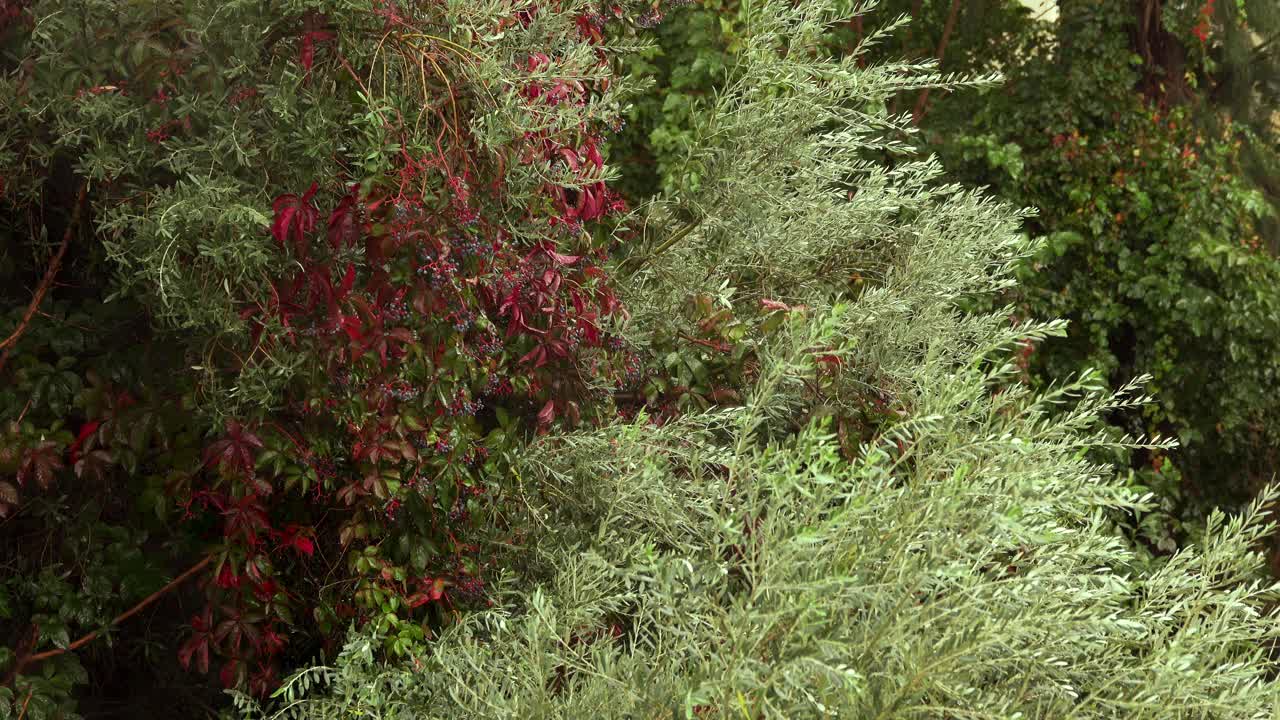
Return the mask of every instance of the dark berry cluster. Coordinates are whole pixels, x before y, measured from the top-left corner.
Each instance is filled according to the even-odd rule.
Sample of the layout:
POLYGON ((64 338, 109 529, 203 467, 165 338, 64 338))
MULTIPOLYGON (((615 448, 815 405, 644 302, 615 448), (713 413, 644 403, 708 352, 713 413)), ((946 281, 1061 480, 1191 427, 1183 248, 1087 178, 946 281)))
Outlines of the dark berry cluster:
POLYGON ((661 23, 664 17, 662 12, 656 9, 652 9, 638 16, 635 21, 637 26, 647 29, 655 27, 661 23))
MULTIPOLYGON (((474 466, 482 464, 489 456, 489 449, 483 446, 475 446, 468 451, 464 457, 464 462, 469 465, 474 466)), ((483 491, 477 487, 471 487, 467 489, 476 495, 483 491)))
POLYGON ((408 304, 401 298, 397 298, 387 303, 383 313, 385 319, 394 323, 400 323, 410 316, 410 309, 408 304))
POLYGON ((439 289, 452 280, 459 270, 457 264, 445 258, 441 258, 418 267, 418 273, 422 275, 430 275, 429 281, 433 289, 439 289))
POLYGON ((634 383, 640 380, 644 374, 644 366, 639 355, 634 353, 628 353, 624 361, 624 371, 625 381, 629 383, 634 383))
POLYGON ((449 454, 454 448, 451 434, 440 438, 434 444, 433 449, 440 454, 449 454))
POLYGON ((464 392, 459 392, 452 400, 446 410, 448 415, 453 417, 464 416, 473 416, 483 409, 484 404, 482 399, 471 400, 464 392))
POLYGON ((455 584, 455 592, 463 596, 474 599, 481 597, 484 593, 485 584, 483 580, 477 577, 468 575, 464 575, 457 580, 455 584))
POLYGON ((564 338, 567 348, 571 351, 575 351, 580 347, 585 335, 585 330, 580 326, 575 325, 565 333, 564 338))
POLYGON ((503 344, 500 338, 492 334, 486 334, 474 344, 474 354, 481 357, 489 357, 497 355, 501 353, 503 349, 503 344))
POLYGON ((462 255, 468 257, 477 257, 482 258, 492 255, 494 251, 493 245, 478 238, 470 237, 455 239, 455 246, 462 255))
POLYGON ((383 391, 400 402, 410 402, 417 399, 421 394, 421 389, 416 387, 405 381, 398 381, 394 383, 385 383, 382 387, 383 391))
POLYGON ((473 315, 470 311, 460 310, 453 313, 449 316, 452 321, 452 326, 455 331, 460 332, 464 332, 472 326, 474 319, 473 315))
POLYGON ((511 381, 509 379, 490 374, 483 392, 486 395, 497 397, 503 397, 512 394, 513 388, 511 381))

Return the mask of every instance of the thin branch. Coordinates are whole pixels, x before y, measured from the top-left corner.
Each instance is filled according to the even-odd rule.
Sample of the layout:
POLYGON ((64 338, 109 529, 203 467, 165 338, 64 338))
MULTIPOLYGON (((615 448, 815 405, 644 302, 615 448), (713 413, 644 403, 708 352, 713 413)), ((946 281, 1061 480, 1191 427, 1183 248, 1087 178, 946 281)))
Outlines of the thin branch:
POLYGON ((1280 39, 1280 32, 1276 32, 1253 49, 1250 62, 1255 62, 1261 60, 1262 58, 1270 48, 1274 44, 1280 39))
POLYGON ((24 700, 20 711, 17 720, 23 720, 26 714, 29 704, 34 692, 34 687, 28 691, 28 692, 24 700))
POLYGON ((719 352, 728 352, 732 349, 727 344, 695 338, 685 333, 679 333, 679 337, 685 340, 719 352))
POLYGON ((626 270, 628 265, 632 265, 634 260, 634 267, 630 268, 632 274, 639 271, 652 260, 668 250, 683 239, 700 225, 705 217, 699 217, 686 223, 650 253, 640 256, 634 256, 623 263, 621 269, 626 270))
POLYGON ((8 686, 28 666, 59 655, 77 650, 98 638, 103 630, 116 626, 146 608, 193 576, 204 570, 211 562, 213 556, 207 556, 174 579, 113 619, 105 628, 87 633, 69 644, 64 648, 57 648, 39 653, 20 656, 2 686, 8 686))
POLYGON ((37 288, 23 317, 13 332, 0 343, 0 371, 2 371, 9 357, 12 347, 25 332, 57 275, 71 239, 79 222, 87 194, 87 180, 81 183, 74 209, 65 231, 60 245, 37 288))
MULTIPOLYGON (((960 0, 952 0, 952 2, 936 54, 936 59, 940 68, 958 17, 960 6, 960 0)), ((926 88, 921 91, 913 112, 913 124, 918 126, 924 117, 931 88, 926 88)))

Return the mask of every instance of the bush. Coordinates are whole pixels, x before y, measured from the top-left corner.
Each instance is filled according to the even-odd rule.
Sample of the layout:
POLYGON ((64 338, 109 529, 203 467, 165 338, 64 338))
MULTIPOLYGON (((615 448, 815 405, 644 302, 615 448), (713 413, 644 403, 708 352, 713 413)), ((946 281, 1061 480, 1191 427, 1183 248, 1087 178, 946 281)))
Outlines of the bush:
POLYGON ((64 717, 83 675, 71 653, 170 592, 195 605, 179 643, 173 616, 134 649, 158 643, 194 672, 217 672, 223 685, 264 693, 276 685, 278 671, 336 646, 349 622, 383 632, 387 651, 404 655, 470 607, 483 606, 490 559, 475 545, 476 532, 518 541, 501 508, 510 453, 535 434, 612 415, 611 392, 634 384, 638 360, 616 327, 622 310, 603 262, 625 206, 606 185, 605 146, 623 96, 611 82, 605 23, 627 24, 645 9, 580 3, 551 10, 505 1, 434 5, 365 1, 258 3, 193 0, 161 8, 103 0, 3 5, 3 66, 0 147, 5 275, 15 281, 4 320, 0 506, 6 543, 21 548, 0 586, 0 616, 14 647, 0 656, 4 679, 0 707, 29 718, 64 717), (173 576, 198 578, 198 588, 164 583, 173 576))
POLYGON ((682 300, 707 294, 738 322, 753 361, 739 384, 743 404, 539 438, 515 465, 531 491, 513 511, 531 531, 527 544, 502 550, 506 573, 496 607, 449 629, 410 665, 382 663, 369 636, 354 635, 337 665, 313 668, 288 680, 269 711, 242 700, 246 716, 325 717, 1030 717, 1264 718, 1275 712, 1275 586, 1260 579, 1269 492, 1239 518, 1211 517, 1203 542, 1159 562, 1146 561, 1128 542, 1119 524, 1152 508, 1097 458, 1116 449, 1168 450, 1161 439, 1116 438, 1104 418, 1143 406, 1132 385, 1113 396, 1092 373, 1041 391, 1020 380, 1019 347, 1063 332, 1063 324, 1008 323, 1009 310, 964 312, 976 297, 1005 291, 1030 245, 1018 229, 1025 216, 939 179, 940 166, 893 141, 906 120, 886 116, 879 103, 896 92, 946 86, 914 65, 860 65, 857 56, 831 59, 820 50, 825 29, 847 16, 820 3, 767 3, 751 9, 751 32, 689 155, 707 171, 698 189, 669 194, 649 206, 656 239, 640 247, 624 286, 636 337, 662 338, 682 300), (872 404, 887 410, 863 426, 850 423, 872 404), (905 159, 891 169, 867 159, 882 152, 905 159))
MULTIPOLYGON (((1165 509, 1142 530, 1152 552, 1163 553, 1190 539, 1213 506, 1240 506, 1270 478, 1275 466, 1277 327, 1275 208, 1279 207, 1273 121, 1275 84, 1265 78, 1280 58, 1269 38, 1280 23, 1270 3, 1170 3, 1148 23, 1133 3, 1058 3, 1058 20, 1038 16, 1017 0, 886 0, 875 15, 831 26, 826 40, 837 54, 865 46, 864 60, 905 57, 941 60, 946 72, 983 73, 998 70, 1007 77, 997 90, 895 94, 885 98, 887 111, 921 116, 915 144, 940 156, 951 181, 991 188, 1003 201, 1039 210, 1026 229, 1046 242, 1019 270, 1020 286, 996 302, 1014 304, 1016 317, 1070 319, 1067 336, 1023 353, 1030 379, 1047 385, 1070 374, 1097 367, 1115 388, 1139 374, 1150 374, 1155 404, 1107 417, 1121 432, 1159 432, 1178 437, 1182 447, 1171 453, 1132 452, 1127 462, 1136 487, 1149 487, 1162 495, 1165 509), (912 18, 879 35, 902 14, 912 18)), ((627 172, 627 182, 636 187, 673 192, 694 188, 707 171, 695 163, 686 145, 712 123, 707 106, 736 62, 745 7, 692 7, 659 35, 659 46, 633 67, 660 79, 659 88, 636 104, 625 140, 628 156, 652 161, 627 172)))
MULTIPOLYGON (((1131 47, 1138 23, 1122 2, 1063 7, 1063 20, 1053 29, 1020 20, 1010 31, 1020 41, 1021 61, 1008 68, 1009 80, 1002 92, 950 97, 929 115, 944 163, 965 183, 989 185, 1007 201, 1040 209, 1028 230, 1047 239, 1043 249, 1021 272, 1022 288, 1012 297, 1023 314, 1068 318, 1072 326, 1066 338, 1048 343, 1029 360, 1040 378, 1055 378, 1085 366, 1100 368, 1115 384, 1137 373, 1151 374, 1156 405, 1110 418, 1124 429, 1158 431, 1178 437, 1185 448, 1172 458, 1182 471, 1186 504, 1198 512, 1220 503, 1240 503, 1269 480, 1275 468, 1277 361, 1280 357, 1280 270, 1265 232, 1271 209, 1263 184, 1242 169, 1244 158, 1266 146, 1243 122, 1225 119, 1208 95, 1214 65, 1196 53, 1211 53, 1213 41, 1201 48, 1191 24, 1171 15, 1163 22, 1182 33, 1190 55, 1187 72, 1206 88, 1179 88, 1167 77, 1164 92, 1141 91, 1160 72, 1131 47), (1180 103, 1178 92, 1195 93, 1180 103)), ((1138 455, 1138 464, 1168 472, 1161 458, 1138 455)))

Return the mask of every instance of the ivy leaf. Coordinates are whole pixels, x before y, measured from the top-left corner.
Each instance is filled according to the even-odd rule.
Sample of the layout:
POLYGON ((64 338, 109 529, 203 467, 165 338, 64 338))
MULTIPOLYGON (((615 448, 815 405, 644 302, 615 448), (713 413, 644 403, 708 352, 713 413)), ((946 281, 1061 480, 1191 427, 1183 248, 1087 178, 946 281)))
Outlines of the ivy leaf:
POLYGON ((70 457, 73 463, 77 461, 81 449, 102 424, 102 422, 96 420, 83 424, 75 440, 69 448, 70 457))
POLYGON ((243 681, 245 674, 245 668, 242 662, 237 659, 233 658, 224 665, 220 673, 220 679, 224 687, 229 688, 239 685, 243 681))
POLYGON ((238 654, 245 641, 257 645, 260 632, 258 625, 263 618, 258 614, 246 612, 237 606, 224 605, 221 610, 228 618, 219 623, 213 635, 214 640, 220 643, 227 642, 226 648, 234 655, 238 654))
POLYGON ((556 262, 561 265, 571 265, 577 262, 581 259, 581 256, 567 255, 556 252, 552 250, 548 249, 547 254, 556 262))

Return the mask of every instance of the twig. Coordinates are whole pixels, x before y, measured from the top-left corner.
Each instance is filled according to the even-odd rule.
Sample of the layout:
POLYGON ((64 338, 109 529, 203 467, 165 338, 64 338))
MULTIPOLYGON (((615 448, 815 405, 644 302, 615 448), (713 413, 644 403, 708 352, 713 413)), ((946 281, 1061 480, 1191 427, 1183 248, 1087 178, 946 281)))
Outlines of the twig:
POLYGON ((645 255, 632 257, 623 263, 621 268, 625 270, 629 265, 635 264, 631 269, 632 273, 637 272, 657 256, 662 254, 679 242, 699 226, 704 218, 700 217, 689 221, 651 252, 645 255))
MULTIPOLYGON (((952 2, 936 54, 936 58, 940 69, 951 36, 958 17, 960 6, 960 0, 952 0, 952 2)), ((918 126, 924 117, 931 88, 924 88, 921 92, 913 111, 913 124, 918 126)))
MULTIPOLYGON (((205 569, 211 562, 213 556, 207 556, 164 586, 113 619, 106 627, 111 628, 121 623, 144 609, 191 577, 205 569)), ((59 655, 77 650, 98 638, 102 631, 97 629, 84 635, 62 648, 57 648, 39 653, 20 656, 2 686, 7 686, 28 666, 59 655)))
POLYGON ((684 333, 679 333, 679 337, 685 340, 708 348, 720 352, 728 352, 732 349, 725 344, 697 338, 688 335, 684 333))
POLYGON ((28 692, 24 700, 20 711, 17 717, 17 720, 23 720, 27 711, 29 703, 34 693, 34 687, 28 691, 28 692))
POLYGON ((63 260, 73 234, 78 224, 86 198, 88 186, 86 181, 81 184, 73 212, 66 228, 60 245, 44 274, 23 317, 13 332, 0 343, 0 371, 2 371, 9 357, 11 348, 24 333, 51 286, 63 260))

